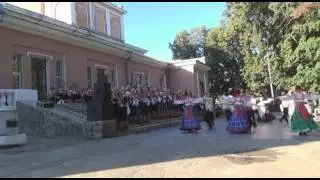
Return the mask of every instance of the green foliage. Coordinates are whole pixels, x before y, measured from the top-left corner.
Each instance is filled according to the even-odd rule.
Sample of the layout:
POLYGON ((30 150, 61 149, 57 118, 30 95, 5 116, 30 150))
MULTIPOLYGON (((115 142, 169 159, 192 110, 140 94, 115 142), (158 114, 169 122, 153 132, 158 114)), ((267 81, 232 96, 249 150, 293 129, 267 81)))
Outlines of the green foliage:
POLYGON ((320 7, 319 3, 288 2, 257 2, 253 3, 247 2, 227 2, 224 17, 220 27, 204 31, 205 28, 196 28, 189 33, 186 31, 179 33, 170 47, 173 53, 175 59, 182 59, 198 57, 205 55, 208 64, 212 69, 209 74, 209 78, 214 84, 214 91, 218 94, 225 92, 228 88, 233 87, 245 86, 253 93, 261 95, 268 91, 270 81, 268 71, 267 61, 270 60, 271 76, 274 84, 278 90, 287 90, 294 85, 300 85, 313 92, 320 93, 320 49, 320 7))

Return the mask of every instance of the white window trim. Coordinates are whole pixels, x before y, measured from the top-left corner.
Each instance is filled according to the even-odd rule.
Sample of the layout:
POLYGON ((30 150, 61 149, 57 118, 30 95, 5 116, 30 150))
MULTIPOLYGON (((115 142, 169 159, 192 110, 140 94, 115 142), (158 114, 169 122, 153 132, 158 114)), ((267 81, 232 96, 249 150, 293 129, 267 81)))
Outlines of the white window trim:
POLYGON ((90 29, 94 29, 94 24, 93 21, 94 23, 93 14, 93 7, 92 2, 89 2, 89 22, 90 20, 89 25, 90 29))
POLYGON ((34 52, 29 52, 31 51, 27 52, 27 56, 30 57, 30 61, 32 57, 44 58, 42 59, 45 60, 46 64, 46 77, 47 79, 46 78, 47 86, 47 93, 48 91, 49 93, 51 84, 50 79, 50 65, 49 60, 51 60, 54 58, 50 55, 34 52))
MULTIPOLYGON (((65 67, 64 62, 64 60, 57 60, 56 63, 59 62, 61 62, 61 67, 62 65, 61 70, 62 75, 58 76, 57 75, 57 68, 56 71, 56 77, 55 75, 56 79, 60 78, 60 81, 64 82, 62 83, 60 88, 65 88, 65 78, 64 80, 65 74, 64 76, 65 72, 64 73, 65 70, 64 65, 65 67)), ((57 89, 57 84, 55 85, 56 87, 57 89)))
POLYGON ((65 82, 67 82, 66 67, 66 56, 64 53, 63 60, 63 71, 64 85, 64 89, 67 89, 67 83, 65 82))
MULTIPOLYGON (((91 88, 93 88, 93 82, 94 82, 92 74, 93 74, 92 69, 94 68, 90 65, 87 65, 86 68, 86 74, 87 84, 88 84, 90 80, 91 88), (88 73, 87 69, 89 66, 90 70, 90 78, 91 78, 89 81, 88 77, 88 73)), ((88 86, 87 88, 89 88, 88 86)))
POLYGON ((197 95, 199 98, 200 94, 200 88, 199 84, 200 86, 199 76, 199 72, 198 69, 196 73, 197 85, 197 95))
POLYGON ((116 88, 120 87, 119 86, 118 81, 118 66, 117 64, 115 68, 116 78, 116 88))
POLYGON ((111 36, 111 24, 110 21, 111 23, 110 18, 110 13, 109 9, 106 8, 106 25, 107 35, 111 36))
POLYGON ((207 85, 206 81, 207 83, 206 77, 206 73, 202 74, 204 75, 204 90, 206 94, 207 92, 207 85))
POLYGON ((120 26, 121 40, 125 41, 123 40, 125 40, 124 25, 124 16, 122 16, 124 15, 120 16, 120 26))
POLYGON ((77 2, 71 2, 71 14, 72 24, 75 25, 76 25, 76 17, 77 19, 76 14, 76 4, 75 3, 77 2))

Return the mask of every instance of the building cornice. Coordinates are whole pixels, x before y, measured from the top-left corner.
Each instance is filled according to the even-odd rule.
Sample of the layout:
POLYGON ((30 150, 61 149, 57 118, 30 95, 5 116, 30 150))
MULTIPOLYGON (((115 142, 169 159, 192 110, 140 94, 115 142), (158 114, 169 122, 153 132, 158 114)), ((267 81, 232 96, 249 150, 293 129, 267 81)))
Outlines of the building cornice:
POLYGON ((120 5, 120 7, 111 2, 104 2, 104 3, 107 7, 112 8, 112 9, 117 11, 121 13, 121 14, 125 14, 128 12, 124 10, 122 5, 121 7, 120 5))

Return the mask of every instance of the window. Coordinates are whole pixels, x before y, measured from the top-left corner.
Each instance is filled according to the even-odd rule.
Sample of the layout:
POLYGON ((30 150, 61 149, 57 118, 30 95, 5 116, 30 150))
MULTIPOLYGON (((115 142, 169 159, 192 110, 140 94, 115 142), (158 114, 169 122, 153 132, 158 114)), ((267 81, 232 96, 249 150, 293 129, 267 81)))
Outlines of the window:
POLYGON ((87 66, 87 78, 88 88, 92 88, 92 76, 91 67, 89 66, 87 66))
POLYGON ((13 55, 12 60, 12 71, 13 83, 13 87, 14 89, 18 89, 22 88, 22 55, 18 54, 14 54, 16 55, 13 55))
POLYGON ((63 65, 62 61, 57 61, 56 64, 56 89, 59 89, 64 87, 63 78, 64 73, 63 72, 63 65))
POLYGON ((147 77, 143 74, 145 73, 139 72, 132 72, 131 75, 131 82, 132 86, 136 86, 139 87, 143 86, 147 86, 145 79, 147 77))

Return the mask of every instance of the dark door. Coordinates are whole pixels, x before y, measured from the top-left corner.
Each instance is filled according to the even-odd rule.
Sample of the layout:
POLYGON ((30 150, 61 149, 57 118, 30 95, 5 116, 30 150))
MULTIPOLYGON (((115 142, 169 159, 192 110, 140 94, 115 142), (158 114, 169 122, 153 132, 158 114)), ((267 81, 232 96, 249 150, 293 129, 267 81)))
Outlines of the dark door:
POLYGON ((97 81, 99 83, 107 83, 108 81, 108 75, 105 74, 105 69, 99 68, 96 69, 97 81))
POLYGON ((37 58, 31 58, 31 64, 32 82, 32 89, 34 89, 38 91, 38 98, 41 99, 45 99, 47 94, 47 78, 46 65, 46 61, 45 59, 37 58))
POLYGON ((204 92, 205 94, 204 89, 205 91, 204 86, 204 82, 202 81, 200 81, 200 95, 201 97, 204 96, 204 92))

